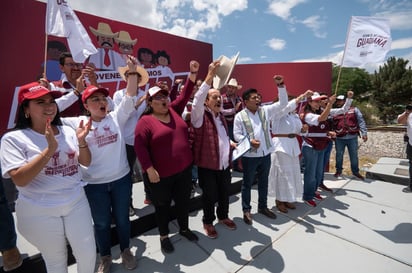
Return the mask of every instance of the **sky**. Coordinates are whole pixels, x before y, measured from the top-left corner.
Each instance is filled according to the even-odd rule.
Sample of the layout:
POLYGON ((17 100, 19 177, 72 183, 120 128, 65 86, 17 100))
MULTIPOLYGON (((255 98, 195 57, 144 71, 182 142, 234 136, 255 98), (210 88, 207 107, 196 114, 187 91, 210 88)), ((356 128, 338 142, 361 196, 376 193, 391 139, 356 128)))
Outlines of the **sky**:
MULTIPOLYGON (((181 36, 213 44, 213 56, 215 60, 222 55, 230 57, 240 52, 238 64, 329 61, 339 65, 342 59, 347 32, 351 16, 366 16, 381 17, 389 19, 391 31, 392 45, 387 57, 393 56, 409 60, 409 65, 412 65, 412 0, 406 0, 293 0, 158 0, 67 0, 72 9, 86 13, 181 36)), ((365 69, 371 73, 378 68, 383 63, 366 65, 365 69)))

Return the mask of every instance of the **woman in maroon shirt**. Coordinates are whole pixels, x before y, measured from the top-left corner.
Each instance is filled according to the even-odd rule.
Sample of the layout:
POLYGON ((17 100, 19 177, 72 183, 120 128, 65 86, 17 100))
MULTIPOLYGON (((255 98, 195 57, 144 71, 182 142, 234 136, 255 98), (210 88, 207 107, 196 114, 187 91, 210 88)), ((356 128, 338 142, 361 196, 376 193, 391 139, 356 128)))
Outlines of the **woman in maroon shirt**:
POLYGON ((135 134, 135 151, 144 172, 144 181, 146 181, 151 193, 152 202, 155 207, 155 214, 160 235, 161 249, 168 253, 173 252, 174 248, 168 237, 169 231, 168 227, 170 216, 171 201, 174 200, 177 214, 177 219, 180 229, 179 233, 191 241, 197 241, 198 237, 188 228, 188 221, 189 205, 191 190, 191 167, 193 159, 189 144, 187 123, 180 117, 190 97, 195 83, 199 67, 199 63, 195 61, 190 61, 190 74, 179 97, 171 103, 168 91, 156 86, 149 89, 149 94, 146 110, 142 115, 136 127, 135 134))

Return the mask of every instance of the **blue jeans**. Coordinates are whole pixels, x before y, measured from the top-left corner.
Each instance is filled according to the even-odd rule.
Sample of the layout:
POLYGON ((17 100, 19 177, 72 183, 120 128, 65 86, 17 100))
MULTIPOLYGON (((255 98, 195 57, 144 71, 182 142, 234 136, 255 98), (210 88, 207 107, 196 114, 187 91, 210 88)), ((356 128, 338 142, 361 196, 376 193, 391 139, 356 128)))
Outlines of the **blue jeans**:
POLYGON ((329 163, 330 157, 331 152, 333 147, 333 141, 330 141, 328 145, 325 150, 324 159, 324 167, 325 171, 328 163, 329 163))
POLYGON ((305 162, 304 177, 304 187, 303 200, 311 200, 314 198, 316 190, 323 181, 324 169, 324 156, 326 149, 321 150, 317 150, 313 148, 306 146, 302 146, 302 154, 305 162))
POLYGON ((343 160, 345 149, 346 146, 348 148, 349 158, 350 158, 351 170, 353 174, 357 174, 359 173, 358 158, 358 139, 357 134, 355 137, 351 138, 337 138, 335 142, 336 156, 336 172, 341 173, 342 173, 343 165, 343 160))
POLYGON ((16 241, 17 237, 15 228, 14 219, 11 212, 9 208, 8 202, 5 196, 2 177, 0 180, 0 251, 5 251, 14 248, 16 245, 16 241))
POLYGON ((131 191, 130 183, 132 183, 130 174, 127 175, 115 181, 101 184, 88 184, 85 188, 86 194, 90 205, 94 226, 96 241, 100 255, 103 256, 111 255, 111 230, 112 214, 115 221, 117 234, 119 239, 120 250, 122 251, 127 248, 129 248, 129 244, 131 232, 131 226, 129 216, 129 211, 131 191))
POLYGON ((241 188, 242 206, 243 212, 249 212, 251 209, 250 201, 251 203, 251 188, 256 176, 258 180, 258 209, 262 209, 267 208, 268 181, 268 179, 271 163, 271 155, 269 154, 262 157, 241 157, 243 168, 243 180, 241 188))

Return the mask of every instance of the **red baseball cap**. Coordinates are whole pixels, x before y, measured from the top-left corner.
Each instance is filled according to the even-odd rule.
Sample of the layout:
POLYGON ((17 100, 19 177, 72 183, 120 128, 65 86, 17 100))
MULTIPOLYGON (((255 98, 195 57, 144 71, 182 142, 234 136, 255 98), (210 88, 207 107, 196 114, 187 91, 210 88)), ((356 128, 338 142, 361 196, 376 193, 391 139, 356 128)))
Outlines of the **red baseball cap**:
POLYGON ((109 95, 109 91, 105 88, 101 87, 98 87, 91 85, 87 87, 82 94, 82 102, 85 103, 88 98, 96 92, 100 92, 104 94, 107 97, 109 95))
POLYGON ((43 96, 47 94, 51 94, 53 98, 58 98, 62 96, 62 93, 59 91, 51 91, 42 85, 37 82, 31 82, 33 83, 26 84, 22 86, 19 88, 18 97, 18 102, 20 105, 23 101, 35 99, 43 96))

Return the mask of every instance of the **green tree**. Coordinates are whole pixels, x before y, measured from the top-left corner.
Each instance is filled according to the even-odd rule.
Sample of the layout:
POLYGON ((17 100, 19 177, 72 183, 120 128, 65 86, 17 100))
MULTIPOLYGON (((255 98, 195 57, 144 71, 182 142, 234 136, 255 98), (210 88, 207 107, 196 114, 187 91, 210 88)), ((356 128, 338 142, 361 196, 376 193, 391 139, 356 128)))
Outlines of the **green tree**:
POLYGON ((412 100, 412 72, 411 67, 406 67, 409 61, 401 58, 390 57, 384 65, 379 67, 379 71, 374 73, 372 76, 371 103, 377 107, 379 111, 379 116, 385 124, 391 123, 396 117, 402 111, 406 104, 410 103, 412 100))
POLYGON ((370 74, 366 70, 358 68, 351 68, 341 67, 334 64, 332 74, 332 94, 334 94, 336 89, 336 85, 338 84, 337 95, 342 95, 340 94, 346 95, 347 90, 354 90, 355 94, 357 100, 362 100, 368 93, 371 88, 371 81, 370 74), (338 78, 339 77, 339 82, 337 82, 338 78), (340 72, 340 78, 339 74, 340 72))

